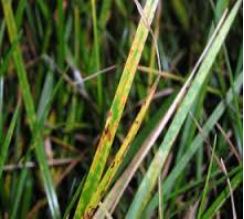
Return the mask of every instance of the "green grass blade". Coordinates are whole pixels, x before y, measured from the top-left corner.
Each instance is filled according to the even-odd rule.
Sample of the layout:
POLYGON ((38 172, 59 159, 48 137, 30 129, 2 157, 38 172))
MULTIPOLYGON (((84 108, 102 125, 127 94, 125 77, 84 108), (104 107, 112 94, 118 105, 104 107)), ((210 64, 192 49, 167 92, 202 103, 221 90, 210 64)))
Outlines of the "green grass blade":
POLYGON ((13 206, 12 213, 11 211, 10 219, 11 219, 19 218, 18 211, 19 206, 20 208, 19 202, 20 204, 22 194, 23 192, 26 179, 28 172, 27 168, 23 168, 20 175, 15 196, 15 200, 13 206))
MULTIPOLYGON (((197 186, 202 185, 204 184, 204 180, 202 179, 195 181, 192 183, 186 185, 177 191, 173 192, 173 190, 167 198, 167 200, 171 199, 181 194, 185 194, 183 193, 186 192, 194 187, 197 189, 197 186)), ((211 182, 209 186, 210 189, 216 188, 216 186, 223 184, 226 180, 227 179, 226 176, 222 176, 220 179, 219 176, 221 173, 221 171, 220 170, 216 170, 211 174, 210 179, 211 182)), ((242 167, 240 164, 239 166, 235 167, 232 171, 228 173, 228 177, 232 177, 243 168, 242 167)), ((205 178, 204 176, 203 178, 205 178)))
POLYGON ((3 103, 4 87, 4 77, 0 75, 0 145, 2 145, 3 139, 3 115, 4 117, 3 112, 3 103))
POLYGON ((21 201, 21 211, 22 212, 18 211, 18 219, 26 219, 27 217, 27 215, 31 205, 31 201, 33 197, 33 191, 34 193, 33 186, 33 181, 31 177, 31 174, 28 172, 25 182, 23 194, 21 201))
POLYGON ((233 8, 224 23, 207 54, 200 67, 196 77, 191 86, 178 111, 174 118, 164 139, 147 172, 141 184, 127 213, 126 218, 140 218, 147 203, 150 197, 158 176, 162 168, 170 150, 174 141, 176 138, 183 124, 186 117, 189 112, 194 101, 200 90, 202 85, 205 80, 220 49, 227 35, 236 15, 241 4, 241 1, 238 1, 233 8))
MULTIPOLYGON (((80 183, 74 194, 68 204, 65 211, 63 218, 64 219, 68 218, 69 215, 71 210, 72 210, 75 205, 75 204, 79 198, 80 194, 81 194, 82 190, 83 183, 80 183)), ((84 182, 84 180, 81 181, 84 182)))
POLYGON ((0 180, 2 175, 3 169, 3 167, 5 163, 7 156, 8 149, 12 138, 13 134, 17 119, 19 115, 19 112, 20 104, 18 104, 16 109, 15 111, 12 119, 6 136, 1 147, 0 148, 0 180))
MULTIPOLYGON (((200 218, 205 219, 213 218, 214 216, 219 210, 223 205, 230 195, 230 191, 228 185, 227 185, 225 189, 221 192, 215 200, 210 206, 207 210, 203 215, 203 216, 200 218)), ((243 180, 242 168, 233 178, 231 181, 231 187, 233 191, 240 185, 243 180)))
MULTIPOLYGON (((99 36, 98 32, 97 17, 96 8, 97 4, 96 0, 91 0, 92 12, 93 29, 94 43, 95 66, 95 70, 98 71, 100 70, 100 53, 99 40, 98 36, 99 36)), ((97 87, 97 93, 98 103, 99 109, 102 109, 103 98, 102 87, 102 80, 101 75, 98 76, 97 87)))
POLYGON ((15 15, 15 19, 17 28, 18 30, 21 25, 23 20, 23 16, 24 10, 26 6, 27 0, 20 0, 18 4, 18 5, 15 15))
POLYGON ((210 163, 209 165, 207 174, 205 184, 202 195, 201 201, 199 207, 197 218, 200 219, 201 217, 201 215, 206 205, 207 194, 208 190, 209 182, 212 170, 213 160, 215 152, 217 136, 215 136, 213 148, 211 152, 212 152, 211 159, 210 158, 210 163))
MULTIPOLYGON (((98 147, 91 166, 76 210, 75 214, 75 218, 80 218, 83 216, 85 208, 89 202, 91 198, 93 193, 96 189, 102 175, 113 140, 121 118, 128 96, 135 74, 149 31, 145 25, 142 18, 141 18, 134 40, 119 83, 106 123, 105 127, 99 142, 98 147)), ((145 5, 144 14, 148 21, 147 23, 150 25, 154 16, 158 1, 148 0, 145 5)))
POLYGON ((186 5, 183 0, 173 0, 169 3, 171 3, 173 7, 177 17, 179 21, 180 22, 181 22, 184 28, 187 29, 189 26, 189 19, 187 9, 186 10, 185 5, 186 5))
POLYGON ((7 67, 8 69, 9 62, 13 54, 13 52, 15 49, 15 48, 19 41, 19 38, 14 41, 16 42, 13 42, 10 48, 5 55, 1 63, 0 73, 0 77, 3 76, 6 71, 7 73, 7 67))
MULTIPOLYGON (((52 181, 45 155, 44 149, 42 144, 42 140, 40 130, 38 130, 37 120, 35 112, 34 105, 31 93, 23 60, 20 47, 21 46, 17 45, 13 53, 13 58, 19 81, 22 93, 26 111, 27 111, 28 119, 30 127, 33 133, 35 152, 41 171, 41 173, 43 180, 45 191, 48 199, 49 205, 53 218, 60 218, 60 212, 56 194, 52 181)), ((5 21, 8 29, 9 38, 11 43, 15 42, 17 35, 17 30, 10 1, 2 0, 2 4, 3 8, 5 21)))
MULTIPOLYGON (((21 54, 21 51, 19 45, 15 45, 15 49, 13 52, 13 56, 19 79, 20 85, 23 89, 22 90, 23 98, 26 105, 26 110, 28 115, 29 122, 30 124, 34 124, 35 119, 35 115, 34 104, 33 105, 30 89, 27 78, 21 54)), ((9 37, 10 40, 12 44, 16 41, 18 37, 17 32, 15 21, 13 15, 12 8, 10 4, 10 1, 6 1, 2 0, 2 4, 5 17, 5 21, 8 29, 9 37)))
POLYGON ((58 59, 58 64, 59 68, 63 70, 64 66, 65 56, 65 33, 64 28, 65 30, 64 23, 64 15, 63 2, 62 0, 58 0, 57 3, 57 9, 58 13, 57 24, 58 44, 59 44, 57 53, 58 59))
POLYGON ((107 23, 109 19, 111 12, 112 0, 106 0, 108 1, 103 1, 102 3, 101 12, 99 16, 98 25, 99 23, 99 28, 103 31, 104 31, 107 23))
POLYGON ((2 46, 3 40, 5 29, 5 23, 6 22, 2 21, 0 27, 0 49, 2 46))
POLYGON ((53 82, 53 76, 51 72, 48 72, 44 83, 44 88, 43 86, 41 97, 39 103, 37 114, 38 120, 42 120, 41 119, 45 121, 43 118, 46 113, 45 112, 47 108, 48 104, 50 101, 50 96, 54 96, 49 94, 52 94, 53 82))

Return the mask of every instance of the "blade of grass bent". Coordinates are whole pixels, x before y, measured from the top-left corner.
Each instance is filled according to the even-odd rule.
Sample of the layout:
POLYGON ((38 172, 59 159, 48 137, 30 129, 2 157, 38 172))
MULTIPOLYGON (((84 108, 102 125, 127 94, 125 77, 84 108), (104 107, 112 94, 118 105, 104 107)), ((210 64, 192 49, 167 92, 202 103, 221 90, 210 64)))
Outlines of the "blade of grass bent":
POLYGON ((164 139, 147 172, 141 183, 133 201, 127 213, 126 218, 139 218, 142 214, 143 210, 149 199, 152 191, 154 187, 158 176, 163 166, 169 152, 175 140, 194 101, 198 93, 201 88, 202 84, 205 80, 214 61, 228 33, 232 23, 233 22, 242 1, 238 1, 235 5, 227 18, 224 23, 218 35, 209 50, 208 54, 201 65, 197 75, 191 86, 178 111, 174 118, 170 127, 164 139))
MULTIPOLYGON (((124 108, 135 74, 149 31, 141 18, 137 31, 124 68, 113 102, 107 118, 106 124, 101 137, 91 166, 79 201, 75 214, 74 218, 81 218, 83 215, 86 206, 89 202, 94 191, 95 191, 103 172, 107 159, 112 143, 114 139, 117 128, 123 112, 124 108)), ((144 10, 144 14, 147 18, 147 22, 150 26, 158 3, 158 0, 147 0, 144 10)))
MULTIPOLYGON (((16 44, 16 48, 13 52, 13 56, 14 62, 18 77, 22 93, 24 102, 28 117, 28 121, 32 132, 35 144, 35 153, 41 170, 41 174, 43 179, 44 186, 48 201, 51 212, 53 218, 60 218, 60 212, 58 203, 56 193, 54 189, 45 154, 44 149, 42 143, 42 139, 39 130, 37 129, 38 125, 33 102, 25 68, 24 63, 21 52, 20 46, 16 44)), ((2 0, 2 4, 9 37, 11 43, 15 42, 17 38, 17 30, 15 21, 11 5, 11 1, 2 0)))

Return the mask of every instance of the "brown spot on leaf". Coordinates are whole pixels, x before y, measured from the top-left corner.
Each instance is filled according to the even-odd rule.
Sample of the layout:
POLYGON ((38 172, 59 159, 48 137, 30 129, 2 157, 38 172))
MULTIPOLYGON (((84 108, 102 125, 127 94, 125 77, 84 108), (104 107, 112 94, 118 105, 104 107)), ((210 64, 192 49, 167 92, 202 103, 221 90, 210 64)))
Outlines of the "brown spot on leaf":
POLYGON ((115 161, 113 161, 111 165, 111 168, 113 168, 115 164, 115 161))
POLYGON ((105 136, 109 139, 107 140, 111 140, 111 136, 112 138, 111 133, 111 132, 108 126, 106 126, 104 132, 105 136))
POLYGON ((112 111, 109 111, 108 113, 108 117, 111 117, 112 115, 112 111))
POLYGON ((95 211, 97 209, 93 207, 94 208, 88 209, 89 210, 85 213, 84 218, 87 219, 92 219, 95 211))
POLYGON ((122 96, 121 100, 124 105, 126 101, 126 97, 124 96, 122 96))

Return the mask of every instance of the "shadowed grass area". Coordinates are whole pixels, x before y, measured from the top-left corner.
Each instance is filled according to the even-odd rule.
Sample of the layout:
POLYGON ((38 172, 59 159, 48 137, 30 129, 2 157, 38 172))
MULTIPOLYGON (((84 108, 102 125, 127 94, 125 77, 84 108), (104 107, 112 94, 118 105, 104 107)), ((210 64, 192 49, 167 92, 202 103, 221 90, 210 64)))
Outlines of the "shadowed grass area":
POLYGON ((25 0, 15 1, 1 0, 0 15, 0 218, 98 218, 216 218, 240 218, 242 214, 242 163, 243 141, 242 91, 243 76, 242 19, 241 0, 233 1, 225 0, 189 2, 182 0, 165 1, 147 0, 143 1, 97 0, 53 1, 39 0, 35 1, 25 0))

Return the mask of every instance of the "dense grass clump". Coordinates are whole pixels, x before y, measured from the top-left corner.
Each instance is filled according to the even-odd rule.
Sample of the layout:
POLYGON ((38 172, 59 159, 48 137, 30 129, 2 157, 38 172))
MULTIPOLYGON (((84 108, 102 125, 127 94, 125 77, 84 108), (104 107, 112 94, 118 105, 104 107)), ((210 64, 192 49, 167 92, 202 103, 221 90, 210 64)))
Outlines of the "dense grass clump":
POLYGON ((73 1, 59 0, 55 1, 1 0, 0 15, 0 218, 22 219, 31 218, 132 218, 242 218, 242 164, 243 142, 242 100, 243 66, 242 25, 242 0, 217 0, 188 2, 183 0, 162 1, 156 0, 134 1, 107 0, 73 1))

